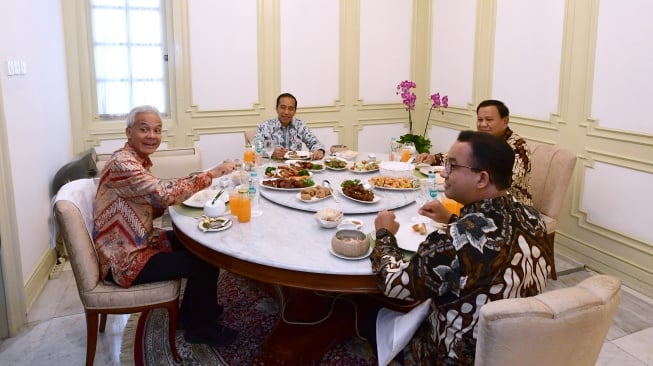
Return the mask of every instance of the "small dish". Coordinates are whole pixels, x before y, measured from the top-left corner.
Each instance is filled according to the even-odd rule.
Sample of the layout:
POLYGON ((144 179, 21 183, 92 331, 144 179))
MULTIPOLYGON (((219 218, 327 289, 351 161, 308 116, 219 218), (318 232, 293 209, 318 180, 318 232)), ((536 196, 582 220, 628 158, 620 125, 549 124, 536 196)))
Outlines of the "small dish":
POLYGON ((359 219, 352 218, 350 219, 343 219, 338 226, 338 229, 352 229, 359 230, 361 229, 363 225, 363 221, 359 219))
POLYGON ((301 194, 301 192, 300 192, 296 194, 296 198, 302 202, 307 203, 313 203, 321 201, 325 199, 331 198, 331 194, 328 195, 323 197, 319 198, 315 196, 311 197, 312 198, 308 200, 302 199, 301 194))
POLYGON ((233 225, 233 221, 229 218, 223 217, 217 217, 215 218, 208 218, 201 220, 198 224, 199 229, 204 232, 216 232, 223 231, 229 229, 233 225), (216 223, 214 227, 214 223, 216 223), (207 226, 204 225, 209 225, 207 226))
POLYGON ((357 260, 364 259, 370 256, 373 250, 371 246, 367 252, 360 256, 354 257, 350 257, 338 254, 330 247, 329 252, 333 255, 339 258, 347 260, 357 260))
POLYGON ((370 240, 368 235, 359 230, 343 229, 336 232, 331 241, 331 248, 333 252, 341 256, 351 258, 359 258, 369 252, 370 248, 370 240))
POLYGON ((289 160, 289 159, 300 160, 305 160, 310 159, 311 155, 311 152, 307 151, 298 150, 296 151, 290 150, 292 151, 288 151, 284 156, 284 159, 289 160))
POLYGON ((346 170, 348 165, 348 161, 342 158, 336 157, 329 157, 324 159, 324 163, 326 168, 332 170, 346 170))
POLYGON ((338 226, 341 221, 343 216, 343 212, 339 210, 331 208, 327 208, 316 212, 313 216, 318 224, 319 225, 325 228, 334 228, 338 226))
POLYGON ((382 197, 377 193, 376 192, 372 201, 365 201, 356 199, 346 195, 342 190, 342 188, 340 188, 340 194, 349 199, 360 203, 371 204, 372 204, 376 203, 380 201, 382 197))

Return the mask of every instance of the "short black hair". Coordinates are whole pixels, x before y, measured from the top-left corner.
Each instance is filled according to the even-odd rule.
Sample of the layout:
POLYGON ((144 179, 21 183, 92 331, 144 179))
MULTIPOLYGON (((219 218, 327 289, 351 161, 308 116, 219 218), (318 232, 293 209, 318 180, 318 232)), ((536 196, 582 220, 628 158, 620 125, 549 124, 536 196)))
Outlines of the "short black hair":
POLYGON ((477 107, 476 112, 478 114, 479 109, 485 107, 491 106, 495 106, 497 108, 501 118, 505 118, 505 117, 509 116, 509 110, 508 108, 502 101, 489 99, 491 100, 485 100, 480 103, 477 107))
POLYGON ((479 170, 486 171, 490 175, 490 179, 497 189, 508 189, 511 185, 513 167, 515 159, 515 153, 508 143, 503 139, 488 133, 468 130, 460 132, 457 140, 460 142, 466 142, 470 144, 472 152, 472 165, 479 170))
POLYGON ((280 99, 286 97, 292 98, 295 102, 295 110, 297 107, 297 100, 292 94, 288 93, 282 93, 277 97, 276 104, 276 108, 278 108, 280 104, 280 99))

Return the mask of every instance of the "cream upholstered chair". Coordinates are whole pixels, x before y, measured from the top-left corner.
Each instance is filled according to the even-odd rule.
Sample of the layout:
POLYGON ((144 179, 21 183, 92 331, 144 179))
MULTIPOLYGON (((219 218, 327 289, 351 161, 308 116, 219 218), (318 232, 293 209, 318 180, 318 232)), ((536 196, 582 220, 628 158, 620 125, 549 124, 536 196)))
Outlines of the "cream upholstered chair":
MULTIPOLYGON (((577 159, 571 152, 560 147, 536 143, 529 143, 529 147, 531 151, 531 167, 530 188, 533 198, 533 206, 542 213, 547 229, 548 234, 553 254, 555 234, 558 219, 577 159)), ((555 262, 553 260, 551 270, 551 277, 557 280, 557 275, 555 267, 555 262)))
MULTIPOLYGON (((159 149, 150 155, 153 165, 151 169, 153 175, 161 179, 168 179, 184 177, 190 173, 202 170, 201 161, 201 156, 199 148, 193 147, 191 148, 159 149)), ((110 158, 112 154, 97 154, 97 158, 96 162, 98 174, 102 172, 103 167, 110 158)))
POLYGON ((250 143, 251 144, 255 137, 257 132, 257 128, 253 128, 245 131, 244 130, 245 141, 246 143, 250 143))
POLYGON ((595 275, 572 287, 552 291, 528 298, 515 298, 499 300, 486 304, 481 308, 478 326, 475 362, 478 366, 511 365, 545 366, 554 365, 594 365, 602 347, 620 301, 620 280, 614 277, 605 275, 595 275))
POLYGON ((99 331, 104 332, 106 324, 107 314, 124 314, 137 313, 149 309, 162 307, 168 309, 169 319, 169 345, 174 358, 180 360, 175 343, 176 322, 179 306, 180 280, 165 281, 133 286, 125 289, 114 284, 109 284, 100 279, 100 267, 90 234, 93 223, 93 201, 95 194, 95 185, 92 179, 79 179, 68 183, 59 190, 54 207, 55 216, 68 254, 81 301, 85 310, 87 331, 87 342, 86 365, 93 365, 96 348, 99 316, 99 331))

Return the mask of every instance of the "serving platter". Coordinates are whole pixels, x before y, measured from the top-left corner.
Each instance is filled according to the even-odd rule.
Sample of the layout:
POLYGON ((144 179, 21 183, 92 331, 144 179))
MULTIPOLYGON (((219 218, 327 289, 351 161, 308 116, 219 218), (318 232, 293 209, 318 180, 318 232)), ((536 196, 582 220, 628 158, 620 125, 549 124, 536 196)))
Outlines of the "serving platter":
POLYGON ((349 196, 345 195, 341 187, 339 190, 339 192, 340 194, 350 200, 361 203, 368 204, 373 204, 378 202, 381 201, 382 197, 376 193, 375 192, 374 197, 372 201, 365 201, 356 199, 349 196))
POLYGON ((420 189, 419 184, 419 180, 412 178, 404 178, 386 177, 378 176, 380 177, 373 177, 367 180, 375 189, 387 190, 392 191, 412 191, 420 189), (375 179, 373 178, 381 178, 393 181, 394 180, 400 180, 407 179, 411 183, 412 187, 390 187, 376 184, 375 179))
POLYGON ((342 158, 336 157, 328 157, 330 158, 325 158, 323 162, 327 170, 328 169, 338 171, 346 170, 348 168, 349 162, 346 160, 342 158), (328 165, 327 166, 327 162, 332 161, 339 161, 345 164, 342 168, 340 168, 332 167, 328 165))
POLYGON ((265 179, 260 181, 259 185, 264 188, 272 190, 283 191, 299 191, 302 189, 311 187, 315 185, 315 182, 311 180, 311 184, 305 187, 291 188, 281 188, 270 186, 264 185, 263 183, 267 181, 281 179, 279 178, 268 178, 270 179, 265 179))
POLYGON ((284 163, 287 165, 297 164, 306 163, 312 163, 314 167, 318 165, 322 167, 317 169, 313 168, 305 168, 310 172, 321 172, 326 170, 326 166, 324 162, 322 161, 314 161, 308 162, 305 160, 288 160, 284 163))
POLYGON ((351 164, 348 168, 350 172, 357 173, 369 173, 378 172, 379 170, 379 163, 375 161, 373 162, 368 162, 364 163, 361 161, 357 162, 355 162, 351 164))
POLYGON ((320 198, 318 198, 314 196, 309 200, 305 200, 301 198, 301 192, 300 192, 296 194, 296 198, 302 202, 309 203, 313 203, 321 201, 332 197, 332 195, 330 194, 324 197, 320 198))

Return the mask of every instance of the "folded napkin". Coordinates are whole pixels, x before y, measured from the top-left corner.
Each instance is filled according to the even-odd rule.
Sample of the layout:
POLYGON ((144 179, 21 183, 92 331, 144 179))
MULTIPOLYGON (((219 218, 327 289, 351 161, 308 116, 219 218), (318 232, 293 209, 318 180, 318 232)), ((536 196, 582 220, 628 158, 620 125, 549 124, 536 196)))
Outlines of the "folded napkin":
POLYGON ((403 313, 384 308, 379 311, 376 322, 376 334, 378 362, 379 366, 386 366, 409 342, 415 332, 427 316, 430 310, 431 299, 427 299, 407 313, 403 313))

